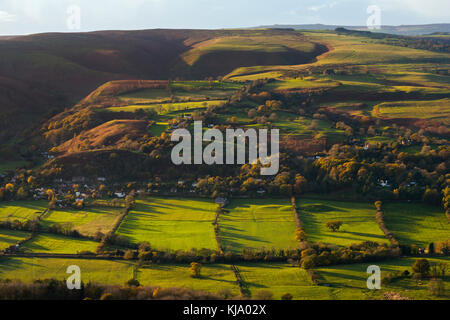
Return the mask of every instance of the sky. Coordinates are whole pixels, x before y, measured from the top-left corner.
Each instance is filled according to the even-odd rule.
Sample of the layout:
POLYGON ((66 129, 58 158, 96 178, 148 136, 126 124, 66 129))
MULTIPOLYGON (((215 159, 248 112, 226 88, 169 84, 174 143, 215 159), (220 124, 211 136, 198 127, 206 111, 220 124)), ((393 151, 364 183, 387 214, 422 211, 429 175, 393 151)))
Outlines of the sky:
POLYGON ((339 25, 365 25, 368 18, 367 8, 372 5, 379 6, 382 25, 393 25, 443 23, 450 23, 450 0, 444 0, 120 0, 0 0, 0 35, 11 35, 47 32, 77 32, 101 30, 126 30, 164 28, 183 28, 206 29, 235 28, 277 24, 312 24, 317 23, 339 25))

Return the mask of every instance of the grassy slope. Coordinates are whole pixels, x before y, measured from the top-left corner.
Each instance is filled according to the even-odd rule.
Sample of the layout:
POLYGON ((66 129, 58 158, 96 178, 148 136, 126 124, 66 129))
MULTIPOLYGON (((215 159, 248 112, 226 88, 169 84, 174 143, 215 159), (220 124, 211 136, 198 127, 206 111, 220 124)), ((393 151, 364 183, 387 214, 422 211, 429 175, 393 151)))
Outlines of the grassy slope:
MULTIPOLYGON (((323 284, 328 284, 332 298, 337 299, 341 299, 360 300, 374 298, 380 298, 384 292, 392 291, 413 299, 437 299, 434 297, 430 296, 427 290, 428 280, 417 282, 409 278, 395 281, 387 285, 382 285, 382 290, 374 292, 367 289, 366 283, 369 275, 366 273, 368 266, 375 264, 381 267, 382 274, 392 272, 408 270, 410 272, 416 258, 403 258, 384 262, 346 265, 326 267, 320 268, 315 271, 322 279, 323 284)), ((450 259, 446 257, 444 258, 438 258, 428 259, 432 262, 444 262, 449 263, 450 259)), ((450 277, 448 275, 445 280, 447 290, 450 285, 450 277)), ((450 296, 448 296, 443 299, 449 299, 450 296)))
POLYGON ((324 299, 328 298, 328 289, 320 287, 314 286, 306 271, 297 267, 292 267, 286 264, 278 263, 265 264, 261 263, 240 263, 237 266, 243 279, 253 297, 258 291, 263 290, 273 292, 273 299, 280 299, 283 294, 288 293, 292 294, 294 300, 313 299, 324 299))
POLYGON ((441 241, 450 238, 450 224, 441 208, 429 206, 421 204, 393 203, 387 203, 383 206, 385 214, 385 222, 387 227, 401 244, 415 244, 423 247, 427 246, 430 242, 441 241))
POLYGON ((27 220, 33 220, 45 211, 47 206, 47 202, 43 201, 19 201, 11 203, 5 202, 0 203, 0 221, 12 220, 10 221, 18 220, 22 221, 27 220))
POLYGON ((228 247, 235 251, 240 251, 244 248, 260 248, 264 247, 269 249, 274 248, 284 249, 297 247, 294 239, 295 227, 294 217, 292 212, 292 208, 288 200, 282 199, 244 199, 242 200, 234 200, 224 209, 230 212, 222 214, 219 219, 220 233, 224 250, 228 247))
POLYGON ((212 222, 214 219, 216 209, 216 205, 207 200, 192 199, 164 198, 153 197, 143 200, 138 200, 135 208, 127 216, 118 230, 118 233, 129 238, 132 242, 137 243, 147 241, 156 248, 177 250, 182 249, 187 250, 193 248, 201 248, 216 249, 217 245, 215 240, 212 222))
POLYGON ((84 210, 53 210, 42 219, 42 223, 44 227, 48 227, 55 223, 62 224, 70 224, 83 235, 92 236, 96 234, 99 231, 105 234, 109 232, 118 218, 121 212, 121 209, 107 208, 89 208, 84 210))
POLYGON ((434 120, 441 122, 447 125, 450 124, 450 99, 441 99, 443 100, 429 101, 408 101, 386 102, 376 105, 373 110, 373 116, 384 118, 412 118, 434 120))
POLYGON ((77 254, 78 252, 85 251, 95 252, 95 251, 99 243, 84 239, 77 239, 51 234, 39 234, 23 245, 25 252, 40 253, 68 254, 77 254))
POLYGON ((131 105, 123 107, 117 107, 107 108, 108 111, 117 112, 133 112, 139 110, 145 110, 152 109, 160 114, 164 114, 169 113, 175 111, 192 111, 192 109, 199 109, 206 108, 210 106, 218 106, 226 102, 226 100, 217 100, 213 101, 206 101, 192 102, 170 103, 155 104, 145 105, 131 105))
POLYGON ((65 272, 69 266, 76 265, 80 267, 81 271, 81 280, 85 283, 94 282, 102 284, 118 284, 122 285, 133 277, 133 263, 122 261, 93 260, 71 259, 41 258, 0 258, 0 279, 18 279, 26 283, 38 280, 50 279, 65 280, 69 275, 65 272))
POLYGON ((212 265, 203 265, 201 271, 201 277, 197 279, 190 276, 189 265, 155 265, 139 268, 137 276, 138 281, 143 285, 158 286, 165 288, 176 287, 183 287, 216 293, 218 291, 222 289, 229 289, 234 295, 238 295, 239 293, 234 274, 228 265, 223 265, 216 264, 212 265))
POLYGON ((16 244, 20 241, 26 238, 30 235, 28 232, 25 232, 13 230, 0 230, 0 250, 3 250, 11 246, 16 244))
POLYGON ((359 243, 365 241, 374 241, 380 243, 387 243, 388 241, 378 226, 375 220, 375 208, 370 203, 343 202, 320 200, 301 199, 297 201, 300 218, 304 225, 309 242, 320 242, 346 246, 355 243, 359 243), (333 232, 325 227, 325 223, 329 221, 336 221, 336 219, 344 223, 339 232, 333 232))
POLYGON ((319 32, 310 31, 302 33, 311 41, 328 45, 331 50, 323 55, 319 56, 317 61, 309 64, 285 66, 255 66, 236 69, 225 77, 227 78, 266 72, 277 72, 287 70, 303 69, 312 66, 353 65, 378 65, 381 67, 385 66, 390 71, 398 71, 397 66, 403 68, 403 71, 417 71, 418 64, 431 62, 436 63, 450 63, 450 54, 438 53, 424 50, 420 50, 403 47, 396 47, 377 43, 377 40, 372 40, 362 37, 338 35, 336 33, 327 31, 319 32))

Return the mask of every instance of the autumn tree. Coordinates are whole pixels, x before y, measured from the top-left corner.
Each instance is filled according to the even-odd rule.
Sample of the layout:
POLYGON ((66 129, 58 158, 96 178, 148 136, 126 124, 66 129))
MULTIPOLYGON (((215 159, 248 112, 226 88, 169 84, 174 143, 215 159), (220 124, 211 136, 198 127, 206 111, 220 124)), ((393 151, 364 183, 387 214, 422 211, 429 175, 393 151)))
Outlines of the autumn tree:
POLYGON ((191 277, 195 278, 199 278, 201 275, 201 270, 202 266, 201 264, 196 262, 192 262, 190 266, 190 271, 191 277))

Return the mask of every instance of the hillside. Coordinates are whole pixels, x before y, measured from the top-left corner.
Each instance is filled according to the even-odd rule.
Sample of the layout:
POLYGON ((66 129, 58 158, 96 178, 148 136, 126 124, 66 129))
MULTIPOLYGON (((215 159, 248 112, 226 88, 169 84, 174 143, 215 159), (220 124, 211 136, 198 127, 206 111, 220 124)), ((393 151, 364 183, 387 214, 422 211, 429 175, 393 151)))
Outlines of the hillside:
POLYGON ((267 30, 237 30, 233 31, 221 30, 144 30, 142 31, 108 31, 85 33, 53 33, 1 38, 0 43, 0 107, 0 117, 6 126, 0 133, 0 139, 6 141, 15 136, 30 124, 40 120, 45 114, 57 112, 72 105, 106 81, 121 79, 166 79, 173 78, 202 79, 206 77, 223 75, 238 67, 259 64, 265 65, 280 64, 295 64, 312 61, 321 52, 316 46, 300 35, 289 31, 267 30), (260 49, 262 44, 274 47, 270 53, 260 49), (296 42, 295 46, 280 44, 280 40, 296 42), (248 43, 243 47, 236 46, 240 38, 248 43), (208 47, 209 43, 219 43, 223 45, 208 47), (12 116, 14 120, 14 126, 8 125, 12 116), (214 64, 219 57, 221 64, 214 64))
POLYGON ((285 25, 279 25, 263 26, 258 28, 288 28, 300 30, 334 30, 337 28, 341 27, 352 30, 369 31, 388 33, 390 34, 405 35, 415 36, 420 35, 425 35, 435 33, 446 33, 450 32, 450 24, 446 23, 439 24, 413 25, 404 25, 396 26, 382 25, 380 29, 376 30, 370 30, 365 26, 346 26, 336 25, 314 24, 285 25))

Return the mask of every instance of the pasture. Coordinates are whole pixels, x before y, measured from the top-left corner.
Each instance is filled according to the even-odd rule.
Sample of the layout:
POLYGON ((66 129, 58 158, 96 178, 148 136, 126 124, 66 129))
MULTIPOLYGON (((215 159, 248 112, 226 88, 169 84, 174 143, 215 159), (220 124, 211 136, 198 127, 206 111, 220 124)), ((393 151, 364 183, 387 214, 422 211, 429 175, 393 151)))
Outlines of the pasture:
POLYGON ((149 197, 144 199, 137 199, 135 208, 128 214, 118 229, 119 234, 128 238, 131 242, 136 243, 147 241, 155 248, 159 249, 184 250, 195 248, 217 249, 217 245, 214 234, 212 223, 214 221, 217 205, 210 200, 201 200, 203 199, 149 197))
POLYGON ((254 55, 258 53, 273 54, 281 55, 290 53, 295 50, 299 52, 312 54, 315 48, 311 42, 300 39, 299 35, 286 35, 278 36, 276 35, 268 37, 264 35, 253 35, 251 36, 234 36, 218 38, 217 39, 205 41, 198 44, 192 49, 182 55, 182 59, 189 65, 192 66, 202 60, 205 60, 205 56, 212 53, 227 53, 231 52, 250 53, 254 55))
POLYGON ((0 221, 11 221, 18 220, 20 221, 33 220, 42 214, 46 210, 48 203, 45 201, 16 201, 14 202, 0 202, 0 221))
POLYGON ((294 239, 295 228, 295 220, 289 200, 285 199, 237 199, 232 201, 224 209, 224 213, 220 215, 218 223, 220 227, 220 237, 222 241, 222 246, 224 250, 231 250, 235 252, 240 252, 245 248, 250 248, 259 249, 263 248, 270 249, 274 248, 281 249, 296 248, 297 244, 294 239))
POLYGON ((12 258, 0 257, 0 279, 6 280, 7 279, 15 280, 17 279, 25 283, 29 283, 37 280, 54 279, 65 281, 70 275, 66 273, 68 267, 74 265, 79 266, 81 270, 81 280, 84 284, 91 282, 102 284, 114 284, 123 285, 129 280, 133 278, 134 263, 123 261, 93 260, 85 259, 71 259, 49 258, 22 258, 16 257, 12 258))
POLYGON ((288 293, 292 295, 294 300, 312 300, 329 299, 328 288, 315 286, 306 271, 297 267, 293 267, 287 264, 279 263, 272 263, 268 264, 260 263, 241 263, 236 265, 246 286, 253 298, 258 291, 270 291, 273 295, 274 299, 279 300, 283 294, 288 293))
POLYGON ((51 210, 41 221, 44 228, 48 228, 54 224, 69 225, 83 235, 88 236, 93 236, 98 232, 105 234, 110 231, 119 217, 123 209, 102 207, 91 207, 81 210, 71 210, 69 209, 65 210, 59 209, 51 210))
POLYGON ((144 266, 138 269, 137 279, 142 285, 157 286, 164 288, 180 287, 187 288, 215 293, 222 290, 230 290, 233 295, 239 295, 239 292, 235 277, 229 265, 215 264, 202 266, 200 278, 193 278, 190 276, 189 265, 159 265, 153 264, 149 266, 144 266))
POLYGON ((0 232, 0 251, 5 249, 16 244, 20 241, 26 239, 30 234, 31 233, 21 231, 11 230, 1 229, 0 232))
POLYGON ((375 219, 376 210, 373 204, 369 203, 349 202, 331 201, 327 200, 297 199, 298 213, 306 231, 308 241, 313 242, 319 242, 343 246, 347 246, 354 243, 360 243, 366 241, 374 241, 380 243, 388 243, 388 241, 379 227, 375 219), (341 229, 336 232, 330 231, 325 225, 327 221, 343 221, 341 229))
POLYGON ((450 124, 450 99, 441 99, 443 100, 425 101, 407 101, 385 102, 375 106, 372 113, 374 117, 387 118, 412 118, 433 120, 447 125, 450 124))
POLYGON ((311 77, 303 79, 288 79, 275 81, 267 84, 265 87, 266 90, 285 91, 294 90, 324 88, 331 88, 335 87, 339 85, 339 83, 328 79, 318 79, 311 77))
POLYGON ((425 248, 430 242, 442 241, 450 238, 450 224, 443 211, 440 207, 435 207, 417 203, 387 203, 383 205, 383 209, 385 216, 385 222, 387 227, 393 234, 396 239, 402 244, 414 244, 425 248))
POLYGON ((184 102, 176 103, 151 104, 149 105, 131 105, 123 107, 114 107, 106 109, 112 112, 134 112, 140 110, 153 110, 161 115, 179 111, 189 111, 195 109, 205 109, 211 106, 219 106, 227 102, 224 100, 212 100, 210 101, 184 102))
POLYGON ((68 254, 76 254, 84 251, 95 252, 98 245, 98 243, 90 240, 84 239, 79 239, 71 238, 59 235, 42 233, 35 236, 30 240, 24 243, 23 248, 25 252, 38 253, 68 254))
MULTIPOLYGON (((382 284, 382 290, 371 291, 367 289, 367 280, 368 276, 367 271, 368 266, 375 264, 381 268, 382 274, 382 278, 387 274, 393 272, 402 272, 407 270, 411 273, 411 268, 417 258, 410 257, 381 262, 334 266, 322 267, 315 270, 315 272, 320 278, 320 284, 329 286, 331 297, 335 299, 361 300, 368 299, 381 298, 383 293, 391 291, 398 292, 403 296, 415 299, 437 299, 430 295, 427 290, 428 280, 417 281, 411 278, 399 279, 387 284, 382 284)), ((446 257, 440 258, 427 258, 431 263, 442 262, 450 263, 450 258, 446 257)), ((447 275, 444 279, 447 290, 450 285, 450 277, 447 275)), ((449 298, 448 294, 447 297, 440 297, 445 299, 449 298)))

